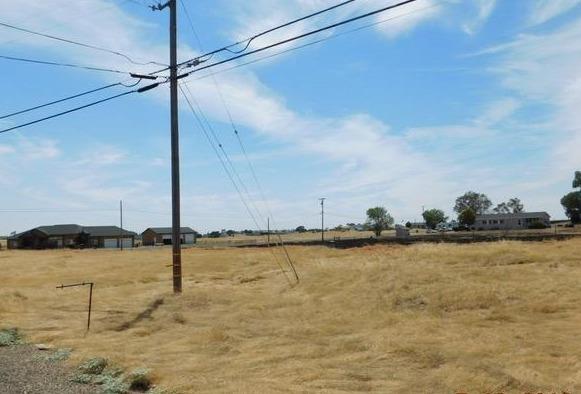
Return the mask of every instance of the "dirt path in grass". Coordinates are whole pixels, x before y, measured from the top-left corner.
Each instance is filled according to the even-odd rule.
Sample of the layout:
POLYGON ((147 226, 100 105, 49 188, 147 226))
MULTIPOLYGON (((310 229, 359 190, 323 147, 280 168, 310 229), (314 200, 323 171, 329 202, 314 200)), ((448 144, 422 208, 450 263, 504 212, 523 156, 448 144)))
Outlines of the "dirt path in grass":
POLYGON ((0 347, 0 393, 21 394, 89 394, 98 393, 97 388, 72 382, 71 379, 74 372, 64 366, 62 362, 54 361, 47 361, 43 356, 48 355, 47 351, 41 351, 30 345, 16 345, 14 346, 0 347))

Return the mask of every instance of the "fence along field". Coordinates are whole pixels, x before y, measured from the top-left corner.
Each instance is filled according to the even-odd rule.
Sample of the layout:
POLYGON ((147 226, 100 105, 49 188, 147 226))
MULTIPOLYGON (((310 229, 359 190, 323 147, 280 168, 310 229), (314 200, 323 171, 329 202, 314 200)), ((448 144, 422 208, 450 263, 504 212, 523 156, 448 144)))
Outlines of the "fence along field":
POLYGON ((87 357, 104 356, 128 368, 145 366, 153 369, 156 384, 182 392, 458 392, 579 392, 581 388, 581 342, 577 339, 581 322, 581 239, 538 243, 505 242, 463 245, 445 244, 421 244, 410 246, 381 246, 344 250, 315 247, 289 247, 302 278, 300 285, 290 288, 266 249, 184 249, 184 294, 178 298, 171 294, 171 268, 165 266, 171 250, 163 248, 120 252, 114 250, 0 251, 0 325, 21 327, 30 341, 75 348, 70 363, 74 366, 87 357), (87 289, 70 289, 66 294, 54 288, 56 284, 95 281, 91 333, 85 338, 87 289))

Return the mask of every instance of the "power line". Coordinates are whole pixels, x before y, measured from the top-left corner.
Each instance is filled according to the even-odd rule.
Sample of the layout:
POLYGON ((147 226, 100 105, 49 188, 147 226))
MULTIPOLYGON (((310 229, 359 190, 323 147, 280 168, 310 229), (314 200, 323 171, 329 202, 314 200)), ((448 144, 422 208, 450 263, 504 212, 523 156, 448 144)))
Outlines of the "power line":
POLYGON ((319 43, 323 42, 366 29, 398 19, 408 16, 412 14, 430 9, 438 6, 438 4, 431 4, 431 5, 402 14, 364 25, 356 28, 341 32, 307 43, 290 48, 265 56, 246 62, 237 64, 234 66, 227 68, 192 79, 182 83, 187 84, 191 82, 204 79, 226 72, 272 58, 278 56, 294 51, 318 44, 319 43))
MULTIPOLYGON (((261 226, 259 224, 246 199, 242 193, 232 174, 236 171, 235 170, 229 158, 216 134, 203 113, 200 106, 187 86, 186 89, 189 94, 189 98, 185 93, 182 87, 180 86, 182 93, 186 99, 187 103, 191 106, 191 102, 193 101, 197 108, 200 115, 193 109, 193 105, 191 108, 203 131, 207 139, 208 139, 220 161, 226 173, 234 185, 242 201, 253 221, 259 230, 261 230, 261 226), (219 152, 218 148, 216 146, 220 148, 224 157, 219 152), (208 129, 213 137, 213 141, 208 132, 208 129), (229 168, 226 161, 230 161, 230 168, 229 168), (201 120, 205 120, 205 126, 203 121, 201 120)), ((243 188, 245 188, 246 193, 249 194, 247 189, 238 175, 237 178, 243 188)), ((259 211, 254 207, 257 212, 260 215, 259 211)))
MULTIPOLYGON (((195 110, 188 96, 180 84, 179 88, 187 103, 191 111, 198 123, 202 131, 219 160, 223 168, 234 187, 243 204, 259 232, 263 232, 239 187, 227 166, 224 160, 220 154, 202 121, 195 110)), ((285 276, 290 285, 292 284, 290 279, 287 274, 274 251, 269 248, 276 263, 285 276)), ((299 276, 285 248, 284 250, 288 264, 290 267, 297 282, 299 281, 299 276)), ((195 100, 188 87, 184 86, 194 101, 195 100)))
MULTIPOLYGON (((378 14, 415 2, 416 0, 406 0, 399 3, 385 7, 354 17, 314 30, 259 48, 224 60, 215 62, 198 68, 186 74, 182 74, 182 78, 187 76, 194 72, 196 72, 223 64, 257 53, 291 42, 341 26, 365 18, 378 14)), ((185 62, 186 66, 184 67, 194 67, 200 63, 185 62)))
POLYGON ((157 83, 150 85, 137 89, 132 90, 112 96, 71 109, 26 123, 11 127, 6 129, 0 130, 0 134, 38 123, 74 112, 99 104, 134 93, 141 93, 155 88, 161 84, 166 82, 157 83))
MULTIPOLYGON (((123 0, 118 4, 112 2, 105 6, 89 10, 89 12, 79 12, 71 14, 69 9, 67 7, 67 20, 81 19, 85 17, 89 14, 92 16, 96 15, 110 9, 118 7, 120 5, 130 1, 131 0, 123 0)), ((36 20, 41 19, 46 20, 54 16, 65 7, 52 7, 50 12, 35 13, 19 22, 22 23, 29 22, 32 20, 36 20)), ((15 42, 22 41, 19 39, 14 39, 0 43, 3 45, 8 44, 15 42)), ((58 27, 62 27, 66 23, 60 23, 51 24, 51 28, 58 27)))
POLYGON ((167 65, 159 63, 153 61, 144 63, 135 61, 127 55, 118 51, 112 50, 105 48, 68 39, 44 33, 34 31, 26 28, 20 27, 6 23, 0 21, 0 26, 1 26, 19 31, 38 36, 83 47, 116 55, 124 58, 133 64, 138 65, 148 65, 153 64, 165 66, 167 65))
MULTIPOLYGON (((224 109, 230 121, 231 126, 252 173, 254 180, 258 187, 262 200, 266 206, 268 214, 272 217, 274 222, 274 216, 271 211, 267 200, 265 197, 263 190, 248 156, 238 132, 230 110, 225 100, 220 86, 216 78, 212 77, 215 86, 224 109)), ((265 221, 251 196, 247 188, 226 152, 223 146, 219 141, 211 126, 193 95, 186 86, 190 95, 197 105, 201 115, 202 115, 215 138, 225 157, 235 175, 244 189, 251 203, 263 222, 265 221)), ((287 250, 280 234, 277 234, 280 244, 289 265, 297 281, 299 280, 298 274, 287 250)), ((200 50, 204 49, 200 38, 196 31, 191 17, 183 1, 184 0, 180 0, 192 31, 198 43, 200 50)), ((250 41, 247 46, 250 45, 250 41)), ((350 2, 345 2, 345 4, 350 2)))
POLYGON ((335 5, 319 11, 310 14, 293 20, 281 25, 267 30, 253 36, 245 40, 240 41, 223 49, 231 53, 236 54, 243 52, 247 49, 254 40, 258 38, 267 34, 291 25, 305 20, 314 17, 356 1, 357 0, 347 0, 335 5), (232 47, 246 42, 246 45, 242 49, 235 51, 228 49, 232 47))
POLYGON ((24 58, 1 55, 0 56, 1 59, 31 63, 38 64, 57 66, 75 68, 84 69, 92 71, 96 71, 113 73, 120 74, 130 74, 130 72, 117 70, 115 69, 81 65, 67 63, 63 63, 33 59, 24 58))
MULTIPOLYGON (((201 108, 201 107, 191 92, 188 87, 190 95, 197 107, 200 114, 205 121, 215 140, 227 161, 232 171, 237 178, 240 184, 246 193, 254 209, 257 213, 263 223, 265 223, 264 217, 262 215, 253 200, 246 186, 225 150, 222 144, 217 137, 215 132, 201 108)), ((216 78, 214 76, 213 81, 215 86, 223 107, 230 121, 233 130, 237 135, 237 131, 230 111, 225 101, 220 87, 216 78)), ((180 0, 180 2, 188 20, 191 29, 198 43, 199 48, 203 51, 203 46, 200 38, 196 31, 191 17, 183 1, 184 0, 180 0)))
POLYGON ((76 94, 60 99, 36 106, 4 115, 0 116, 0 120, 42 108, 63 102, 80 97, 93 93, 111 88, 116 86, 133 87, 141 81, 139 79, 136 84, 132 85, 125 85, 121 82, 111 84, 76 94))
MULTIPOLYGON (((269 33, 313 17, 324 13, 353 2, 357 0, 349 0, 310 14, 263 31, 243 40, 237 42, 211 51, 188 60, 178 63, 178 67, 181 67, 185 65, 194 66, 209 60, 216 54, 222 52, 227 51, 231 53, 240 53, 246 50, 252 41, 259 37, 263 36, 269 33), (244 49, 235 51, 229 50, 231 48, 244 43, 248 43, 244 49), (207 57, 209 58, 205 60, 200 60, 207 57)), ((156 74, 168 70, 169 66, 165 68, 154 72, 151 74, 156 74)), ((191 19, 186 10, 186 15, 191 23, 191 19)))

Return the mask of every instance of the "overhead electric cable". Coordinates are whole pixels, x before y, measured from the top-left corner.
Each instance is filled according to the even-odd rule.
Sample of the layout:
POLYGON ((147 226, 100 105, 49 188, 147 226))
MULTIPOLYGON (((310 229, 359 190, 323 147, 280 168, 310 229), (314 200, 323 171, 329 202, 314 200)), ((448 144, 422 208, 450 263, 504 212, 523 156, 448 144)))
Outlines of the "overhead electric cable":
MULTIPOLYGON (((415 2, 416 0, 406 0, 399 3, 381 8, 370 12, 347 19, 333 24, 292 37, 269 45, 256 49, 219 61, 198 68, 186 74, 182 74, 182 78, 194 72, 196 72, 223 64, 257 53, 291 42, 328 30, 365 18, 378 14, 415 2)), ((190 65, 185 61, 186 67, 194 67, 194 64, 190 65)), ((203 55, 195 59, 197 59, 206 55, 203 55)))
POLYGON ((0 116, 0 119, 3 119, 42 108, 59 103, 83 96, 103 90, 122 85, 121 83, 115 83, 107 85, 101 87, 70 96, 44 104, 29 108, 15 112, 6 115, 0 116))
MULTIPOLYGON (((190 90, 186 85, 185 87, 188 92, 190 97, 197 108, 201 118, 205 123, 207 130, 209 130, 212 136, 216 146, 220 149, 225 160, 225 163, 228 164, 230 171, 235 176, 239 183, 241 188, 243 189, 246 194, 249 201, 261 222, 264 224, 266 223, 263 216, 260 211, 256 206, 245 183, 242 179, 232 162, 222 143, 218 137, 217 134, 205 115, 201 107, 190 90)), ((258 228, 260 231, 262 227, 257 224, 258 228)))
POLYGON ((141 88, 132 90, 112 96, 71 109, 26 123, 0 130, 0 134, 38 123, 74 112, 99 104, 134 93, 141 93, 155 88, 161 84, 166 82, 157 83, 150 85, 145 86, 141 88))
MULTIPOLYGON (((327 12, 357 0, 349 0, 310 14, 263 31, 243 40, 237 42, 211 51, 188 60, 178 63, 178 68, 188 64, 196 65, 204 62, 210 59, 200 60, 207 57, 211 58, 215 54, 226 51, 233 53, 240 53, 244 50, 232 51, 228 49, 247 42, 250 42, 257 38, 265 35, 269 33, 299 22, 327 12)), ((152 74, 156 74, 167 70, 170 68, 168 67, 153 72, 152 74)), ((191 22, 189 15, 186 10, 186 15, 191 22)))
POLYGON ((387 18, 382 20, 364 25, 350 30, 344 31, 303 44, 290 48, 265 56, 246 62, 237 64, 231 67, 222 69, 218 71, 206 74, 182 83, 188 84, 194 81, 205 79, 213 76, 262 61, 294 51, 318 44, 319 43, 323 42, 366 29, 401 18, 439 6, 435 3, 425 7, 392 17, 387 18))
MULTIPOLYGON (((223 168, 234 187, 236 191, 257 229, 261 233, 263 232, 247 202, 239 187, 227 166, 226 163, 220 154, 214 142, 210 136, 202 120, 195 110, 188 96, 180 84, 179 88, 187 103, 191 111, 198 123, 202 131, 220 162, 223 168)), ((284 275, 288 282, 292 285, 291 281, 287 274, 287 272, 283 267, 274 251, 271 248, 270 250, 276 263, 284 275)), ((297 282, 298 283, 300 279, 292 261, 288 255, 288 252, 285 250, 286 255, 288 260, 288 264, 291 268, 297 282)), ((194 98, 186 85, 186 88, 192 99, 194 98)))
POLYGON ((153 64, 157 65, 166 66, 165 64, 160 63, 151 61, 149 62, 139 62, 135 61, 127 55, 121 52, 105 48, 68 39, 52 35, 34 31, 29 29, 2 22, 0 22, 0 26, 1 26, 19 31, 34 35, 71 44, 112 54, 122 57, 133 64, 138 65, 148 65, 153 64))
POLYGON ((357 0, 347 0, 327 8, 310 14, 290 21, 286 23, 267 30, 257 34, 245 40, 243 40, 224 48, 227 51, 231 53, 237 54, 245 51, 255 39, 275 31, 289 26, 305 20, 322 14, 354 2, 357 0), (247 43, 242 49, 235 51, 228 49, 237 45, 244 44, 242 43, 247 43))
MULTIPOLYGON (((226 102, 219 84, 216 78, 212 77, 215 86, 224 109, 228 117, 233 130, 250 168, 254 179, 259 189, 262 200, 266 205, 268 214, 274 221, 274 216, 271 211, 268 202, 265 197, 262 187, 257 177, 253 167, 247 154, 237 129, 230 110, 226 102)), ((264 218, 254 202, 246 186, 220 141, 218 139, 214 131, 192 93, 186 85, 186 88, 197 106, 201 115, 204 119, 225 157, 233 172, 236 176, 239 182, 244 189, 253 207, 264 223, 264 218)), ((179 0, 188 20, 191 29, 198 43, 199 49, 203 52, 203 45, 199 36, 194 26, 193 21, 183 0, 179 0)), ((277 234, 282 249, 289 265, 297 281, 300 279, 289 254, 285 246, 281 236, 277 234)), ((257 230, 261 231, 259 226, 257 230)), ((350 2, 345 2, 345 4, 350 2)), ((279 264, 281 268, 283 267, 279 264)))
POLYGON ((103 68, 94 66, 76 65, 78 64, 63 63, 33 59, 24 58, 0 55, 0 59, 4 59, 8 60, 39 64, 57 66, 75 68, 84 69, 93 71, 97 71, 113 73, 122 74, 130 74, 130 71, 122 71, 114 69, 108 68, 103 68))

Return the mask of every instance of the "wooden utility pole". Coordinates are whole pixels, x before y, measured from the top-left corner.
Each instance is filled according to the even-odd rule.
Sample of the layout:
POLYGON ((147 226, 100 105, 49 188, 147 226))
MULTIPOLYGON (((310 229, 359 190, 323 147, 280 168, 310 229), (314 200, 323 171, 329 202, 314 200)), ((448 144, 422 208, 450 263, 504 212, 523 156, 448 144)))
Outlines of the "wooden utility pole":
POLYGON ((324 236, 324 201, 327 199, 325 198, 320 198, 321 210, 321 239, 323 243, 325 241, 324 236))
POLYGON ((174 293, 182 293, 181 248, 180 199, 179 145, 178 97, 177 58, 177 4, 176 0, 170 0, 163 4, 160 3, 150 7, 155 11, 160 11, 169 7, 170 17, 170 95, 170 111, 171 133, 171 171, 172 193, 172 257, 173 287, 174 293))
POLYGON ((271 218, 267 217, 267 245, 270 246, 270 219, 271 218))
POLYGON ((170 94, 171 116, 171 156, 172 200, 172 239, 173 287, 174 293, 182 293, 182 288, 181 252, 180 215, 180 182, 179 159, 179 133, 178 110, 178 91, 177 68, 177 5, 176 0, 169 0, 168 2, 170 13, 170 94))
POLYGON ((120 238, 119 236, 120 249, 122 252, 123 248, 123 208, 123 204, 121 199, 120 202, 120 238))

